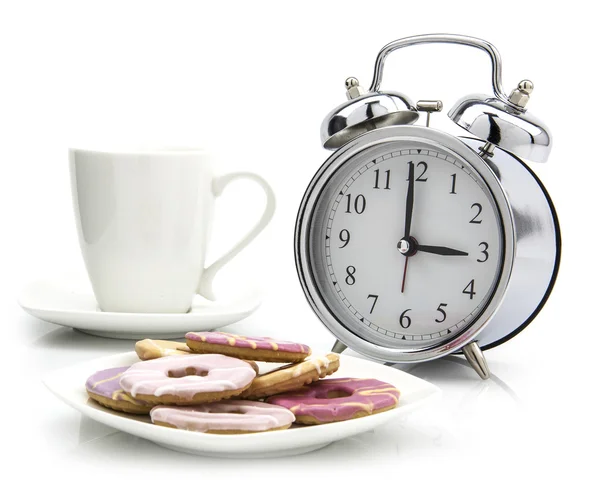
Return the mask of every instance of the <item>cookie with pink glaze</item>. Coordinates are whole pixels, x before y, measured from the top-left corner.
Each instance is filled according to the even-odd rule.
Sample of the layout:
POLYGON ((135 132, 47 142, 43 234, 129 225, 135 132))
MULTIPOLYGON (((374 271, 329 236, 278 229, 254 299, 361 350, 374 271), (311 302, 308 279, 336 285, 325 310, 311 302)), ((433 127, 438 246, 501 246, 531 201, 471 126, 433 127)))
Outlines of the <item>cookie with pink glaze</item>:
POLYGON ((296 417, 296 423, 303 424, 321 424, 347 420, 382 412, 395 408, 400 396, 400 391, 392 385, 375 379, 345 378, 338 379, 327 379, 316 382, 302 388, 297 391, 273 396, 266 399, 268 403, 282 406, 293 412, 296 417))
POLYGON ((122 375, 130 367, 126 366, 107 369, 97 372, 88 378, 85 385, 89 397, 103 406, 119 411, 135 414, 148 414, 152 406, 142 401, 133 398, 124 392, 119 383, 122 375))
POLYGON ((339 355, 332 353, 322 356, 311 356, 302 362, 281 367, 269 372, 256 377, 249 388, 241 396, 247 398, 256 399, 296 390, 306 385, 332 374, 337 371, 340 365, 340 360, 339 355))
POLYGON ((286 429, 293 423, 295 418, 292 412, 286 408, 261 402, 242 400, 227 400, 214 403, 183 407, 165 406, 155 406, 150 413, 153 424, 180 429, 217 434, 235 434, 252 433, 286 429))
POLYGON ((133 365, 120 376, 120 384, 124 391, 135 399, 154 404, 169 404, 192 405, 217 401, 237 396, 250 386, 257 373, 249 363, 239 359, 218 354, 190 354, 169 356, 137 363, 133 365))
POLYGON ((301 362, 311 353, 311 349, 307 345, 264 337, 248 337, 222 332, 190 332, 185 335, 187 345, 194 353, 218 353, 243 359, 270 362, 301 362))

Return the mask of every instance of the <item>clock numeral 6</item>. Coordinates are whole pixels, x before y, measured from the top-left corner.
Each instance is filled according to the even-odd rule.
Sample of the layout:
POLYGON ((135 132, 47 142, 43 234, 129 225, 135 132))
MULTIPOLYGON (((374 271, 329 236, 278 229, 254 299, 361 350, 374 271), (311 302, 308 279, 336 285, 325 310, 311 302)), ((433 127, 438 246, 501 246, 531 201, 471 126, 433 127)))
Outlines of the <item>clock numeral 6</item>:
POLYGON ((441 323, 446 320, 447 316, 447 315, 443 308, 447 306, 449 304, 445 303, 440 303, 440 304, 437 309, 442 315, 442 318, 440 319, 435 319, 435 322, 440 323, 441 323))
POLYGON ((340 241, 344 243, 343 244, 340 248, 341 249, 346 247, 350 241, 350 234, 348 230, 346 229, 342 229, 344 230, 341 230, 339 235, 340 241))
POLYGON ((489 253, 487 251, 489 248, 489 244, 486 242, 482 242, 478 245, 481 246, 479 247, 484 246, 484 249, 480 252, 484 254, 485 258, 482 259, 484 260, 478 259, 476 261, 482 263, 487 261, 489 257, 489 253))
MULTIPOLYGON (((357 214, 361 214, 365 211, 366 207, 366 200, 363 194, 359 194, 354 200, 353 206, 354 210, 357 214)), ((351 193, 346 195, 347 200, 347 204, 346 213, 351 213, 352 205, 351 206, 352 201, 352 197, 351 193)))
POLYGON ((410 327, 411 323, 411 318, 407 315, 405 314, 410 311, 411 311, 411 309, 407 309, 400 315, 399 322, 400 326, 405 329, 410 327))
POLYGON ((476 293, 474 289, 474 279, 469 282, 469 283, 464 289, 461 293, 469 295, 471 300, 472 300, 476 293))
POLYGON ((350 285, 351 286, 355 284, 356 280, 354 276, 356 269, 354 266, 348 266, 346 270, 347 271, 347 275, 345 279, 346 284, 350 285))

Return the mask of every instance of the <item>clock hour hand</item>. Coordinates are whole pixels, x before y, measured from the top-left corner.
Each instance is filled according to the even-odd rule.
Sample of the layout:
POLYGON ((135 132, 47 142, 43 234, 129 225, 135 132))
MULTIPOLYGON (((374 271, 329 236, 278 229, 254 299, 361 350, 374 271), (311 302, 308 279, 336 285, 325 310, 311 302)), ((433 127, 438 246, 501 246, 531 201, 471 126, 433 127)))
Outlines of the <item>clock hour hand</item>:
POLYGON ((440 255, 447 256, 467 256, 470 255, 466 252, 442 246, 434 246, 424 245, 418 244, 417 251, 422 252, 440 255))

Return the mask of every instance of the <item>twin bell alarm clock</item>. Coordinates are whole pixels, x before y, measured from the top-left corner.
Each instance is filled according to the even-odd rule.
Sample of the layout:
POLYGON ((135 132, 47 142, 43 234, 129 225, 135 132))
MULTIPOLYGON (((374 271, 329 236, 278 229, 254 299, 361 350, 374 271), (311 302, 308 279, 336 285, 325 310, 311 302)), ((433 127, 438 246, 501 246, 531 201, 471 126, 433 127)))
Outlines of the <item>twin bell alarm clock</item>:
POLYGON ((372 83, 367 93, 355 78, 346 79, 347 101, 328 114, 321 127, 321 144, 333 152, 312 179, 301 203, 295 228, 295 258, 301 285, 314 312, 337 339, 332 350, 340 353, 347 347, 376 360, 393 363, 428 361, 461 351, 483 380, 491 376, 483 352, 514 337, 534 319, 550 295, 558 272, 561 242, 558 219, 550 196, 527 163, 547 161, 553 143, 548 129, 526 109, 534 88, 532 82, 524 79, 509 95, 502 89, 501 58, 496 48, 485 40, 457 35, 421 35, 390 42, 377 55, 372 83), (413 101, 401 93, 380 90, 385 60, 391 52, 417 44, 442 43, 470 46, 485 51, 491 59, 493 95, 469 95, 459 100, 448 112, 448 117, 469 134, 457 137, 429 126, 431 115, 443 109, 442 100, 413 101))

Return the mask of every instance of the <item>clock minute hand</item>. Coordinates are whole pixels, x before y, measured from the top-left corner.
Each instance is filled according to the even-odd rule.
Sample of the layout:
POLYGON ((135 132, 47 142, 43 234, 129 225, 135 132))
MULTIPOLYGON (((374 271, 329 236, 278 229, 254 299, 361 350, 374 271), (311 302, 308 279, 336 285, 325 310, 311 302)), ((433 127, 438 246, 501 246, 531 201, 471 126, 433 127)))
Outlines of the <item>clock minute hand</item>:
POLYGON ((446 256, 467 256, 470 255, 466 252, 442 246, 431 246, 418 244, 417 251, 446 256))
POLYGON ((411 161, 409 164, 409 181, 406 200, 405 226, 404 239, 408 239, 410 237, 412 218, 414 202, 414 165, 411 161))

